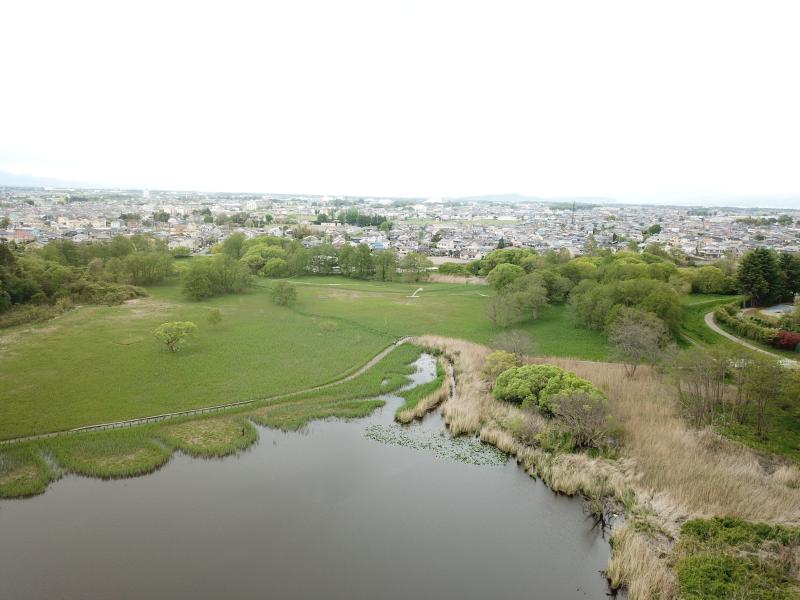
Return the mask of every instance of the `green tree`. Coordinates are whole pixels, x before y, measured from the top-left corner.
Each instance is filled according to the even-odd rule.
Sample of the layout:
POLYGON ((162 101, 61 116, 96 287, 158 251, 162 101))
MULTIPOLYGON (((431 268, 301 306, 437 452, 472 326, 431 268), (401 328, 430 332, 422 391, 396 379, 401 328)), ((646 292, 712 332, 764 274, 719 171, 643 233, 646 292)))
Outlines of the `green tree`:
POLYGON ((374 258, 375 278, 380 281, 392 281, 396 275, 398 264, 397 256, 394 250, 386 249, 375 253, 374 258))
POLYGON ((764 248, 758 248, 747 253, 741 258, 737 271, 737 280, 741 290, 750 300, 754 305, 759 306, 769 304, 779 297, 781 284, 777 257, 774 251, 764 248))
POLYGON ((188 338, 197 328, 193 322, 183 321, 185 322, 166 322, 161 325, 153 332, 155 337, 160 341, 172 352, 177 352, 188 338))
POLYGON ((296 286, 286 281, 278 281, 271 289, 271 295, 274 303, 280 306, 289 306, 295 303, 297 296, 296 286))
POLYGON ((503 294, 498 294, 489 298, 485 305, 486 315, 495 327, 506 327, 522 319, 523 315, 518 306, 509 295, 503 294))
POLYGON ((519 366, 520 364, 518 357, 513 353, 502 350, 498 350, 489 354, 486 358, 482 372, 483 378, 491 385, 493 385, 497 377, 506 370, 519 366))
POLYGON ((433 263, 425 256, 416 252, 410 252, 404 257, 400 263, 400 267, 403 272, 403 279, 408 282, 418 282, 428 277, 429 273, 429 269, 433 267, 433 263))
POLYGON ((247 237, 242 233, 234 233, 225 239, 222 245, 222 252, 235 259, 239 259, 243 254, 243 246, 247 237))
POLYGON ((365 244, 360 244, 355 251, 353 267, 354 266, 353 272, 355 277, 361 279, 368 279, 373 275, 374 271, 373 257, 369 246, 365 244))
MULTIPOLYGON (((541 312, 548 304, 547 289, 541 276, 536 273, 520 276, 510 284, 505 287, 503 293, 510 294, 513 301, 522 313, 529 313, 534 320, 538 320, 541 312)), ((512 265, 500 265, 491 273, 493 273, 501 266, 514 266, 512 265)))
POLYGON ((487 275, 487 281, 494 290, 501 291, 512 284, 516 280, 525 274, 524 269, 517 265, 509 263, 502 263, 493 268, 487 275))

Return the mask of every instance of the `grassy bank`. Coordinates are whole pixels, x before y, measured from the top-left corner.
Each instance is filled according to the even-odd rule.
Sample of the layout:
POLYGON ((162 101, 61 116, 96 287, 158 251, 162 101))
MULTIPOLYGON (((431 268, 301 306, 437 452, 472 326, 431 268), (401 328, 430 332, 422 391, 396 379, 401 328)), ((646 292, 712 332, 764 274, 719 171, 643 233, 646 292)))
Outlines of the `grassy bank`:
POLYGON ((343 418, 357 418, 367 416, 384 403, 375 396, 395 390, 406 384, 422 348, 409 344, 402 344, 394 349, 369 369, 354 378, 324 388, 200 417, 186 417, 122 429, 72 434, 0 447, 0 498, 21 497, 45 492, 48 484, 63 472, 99 478, 119 478, 139 476, 152 472, 165 465, 176 450, 200 458, 221 457, 243 451, 258 440, 258 432, 253 422, 286 430, 296 430, 313 420, 332 417, 343 418))
POLYGON ((732 343, 709 328, 704 320, 706 314, 713 311, 718 306, 732 302, 741 297, 736 296, 712 294, 692 294, 681 297, 682 312, 681 331, 683 335, 696 342, 711 345, 721 344, 728 345, 732 343))

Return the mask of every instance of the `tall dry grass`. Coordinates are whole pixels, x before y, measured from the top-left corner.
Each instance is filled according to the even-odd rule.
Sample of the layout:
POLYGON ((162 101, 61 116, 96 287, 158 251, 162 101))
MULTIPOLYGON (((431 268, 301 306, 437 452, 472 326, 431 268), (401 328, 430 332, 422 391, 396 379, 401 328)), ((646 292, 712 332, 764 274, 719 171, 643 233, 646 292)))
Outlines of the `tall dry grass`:
POLYGON ((676 598, 675 580, 669 564, 670 536, 677 536, 681 521, 693 517, 734 516, 750 520, 792 524, 800 522, 800 472, 796 467, 771 464, 750 449, 726 439, 709 430, 693 430, 678 416, 676 391, 653 370, 641 367, 634 378, 626 377, 623 365, 543 357, 534 361, 557 365, 589 380, 607 393, 610 410, 624 430, 620 459, 592 458, 585 454, 547 454, 530 441, 548 424, 540 416, 494 399, 480 372, 490 349, 472 342, 425 335, 417 343, 441 349, 453 361, 457 383, 455 394, 442 405, 442 415, 453 435, 472 434, 514 456, 531 474, 540 476, 552 489, 569 494, 580 493, 592 500, 610 499, 627 511, 625 524, 613 532, 614 552, 607 571, 613 586, 626 586, 630 600, 676 598))
POLYGON ((669 516, 673 522, 690 517, 735 516, 743 519, 793 524, 800 523, 800 490, 795 488, 800 476, 796 467, 776 465, 745 446, 722 437, 710 429, 697 430, 689 428, 676 412, 677 400, 675 388, 666 382, 653 369, 641 368, 633 378, 626 378, 622 365, 564 359, 548 358, 539 360, 571 371, 591 381, 607 393, 610 409, 623 426, 624 434, 623 453, 634 462, 634 484, 650 496, 650 501, 659 514, 669 516))

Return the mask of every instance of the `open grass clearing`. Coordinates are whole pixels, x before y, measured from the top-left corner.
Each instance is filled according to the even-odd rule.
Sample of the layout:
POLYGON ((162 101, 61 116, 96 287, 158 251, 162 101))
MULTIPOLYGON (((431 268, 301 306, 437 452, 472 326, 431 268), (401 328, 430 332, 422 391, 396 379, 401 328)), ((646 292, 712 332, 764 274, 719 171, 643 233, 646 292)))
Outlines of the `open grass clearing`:
POLYGON ((0 440, 230 402, 268 397, 330 382, 359 367, 393 340, 387 335, 352 323, 338 322, 331 328, 320 319, 304 316, 273 304, 264 289, 200 303, 183 301, 177 285, 151 288, 152 297, 132 304, 110 307, 82 307, 61 316, 57 329, 37 334, 10 332, 0 336, 15 335, 11 348, 0 362, 0 384, 4 397, 0 407, 0 440), (188 320, 197 323, 199 331, 181 352, 171 353, 161 348, 151 332, 165 320, 188 320), (207 314, 213 306, 223 313, 223 322, 215 328, 207 324, 207 314))
MULTIPOLYGON (((408 335, 443 335, 487 344, 503 329, 494 327, 485 314, 486 300, 494 293, 485 285, 426 282, 411 283, 364 281, 332 276, 292 278, 288 281, 298 284, 298 301, 294 310, 305 315, 323 318, 342 324, 357 324, 392 338, 408 335), (423 288, 415 297, 411 297, 418 288, 423 288)), ((542 354, 597 360, 606 359, 608 355, 606 338, 602 333, 578 327, 571 323, 566 305, 555 305, 543 311, 540 320, 515 324, 512 328, 523 330, 533 338, 542 354)), ((258 280, 258 285, 267 287, 272 284, 266 280, 258 280)))

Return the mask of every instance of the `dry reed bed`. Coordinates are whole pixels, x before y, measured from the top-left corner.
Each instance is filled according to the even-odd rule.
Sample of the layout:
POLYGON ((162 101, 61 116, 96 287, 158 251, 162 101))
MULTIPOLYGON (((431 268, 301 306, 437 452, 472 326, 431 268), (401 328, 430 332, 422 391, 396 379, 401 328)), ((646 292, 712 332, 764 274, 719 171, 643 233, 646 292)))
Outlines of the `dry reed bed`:
POLYGON ((472 434, 514 456, 530 474, 539 476, 554 490, 569 494, 581 493, 590 500, 611 500, 626 511, 626 522, 612 533, 613 555, 606 571, 613 587, 626 586, 630 600, 676 598, 677 590, 670 562, 671 537, 677 536, 681 522, 692 517, 729 516, 794 525, 800 521, 800 474, 795 466, 764 466, 756 453, 709 430, 690 430, 676 412, 676 391, 651 369, 641 368, 634 379, 626 378, 623 365, 553 358, 535 360, 565 368, 591 381, 607 393, 610 410, 625 430, 619 460, 592 458, 584 454, 551 455, 520 440, 519 431, 537 432, 546 426, 541 416, 495 400, 479 374, 490 349, 467 341, 425 335, 415 342, 442 350, 453 362, 458 383, 455 394, 441 406, 444 420, 453 435, 472 434))
POLYGON ((443 402, 448 399, 452 391, 453 375, 453 369, 450 361, 445 361, 445 375, 441 387, 420 400, 414 408, 398 412, 394 419, 403 424, 409 423, 415 419, 420 419, 443 402))

